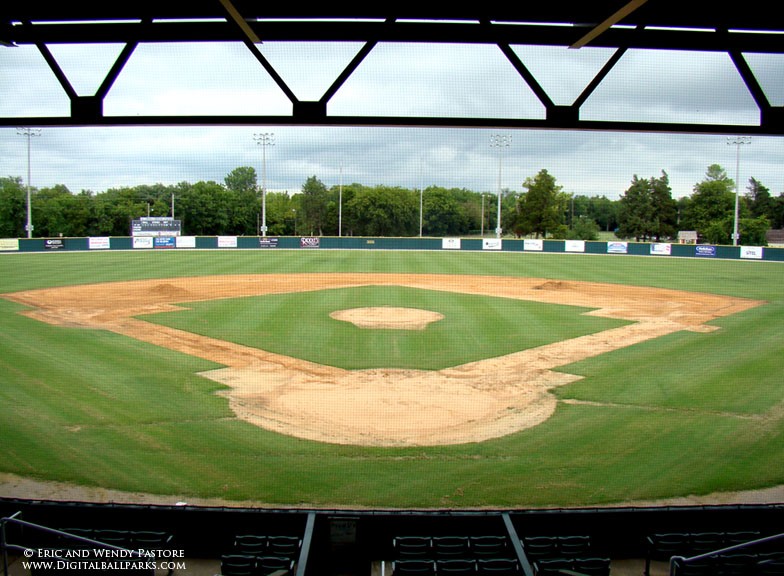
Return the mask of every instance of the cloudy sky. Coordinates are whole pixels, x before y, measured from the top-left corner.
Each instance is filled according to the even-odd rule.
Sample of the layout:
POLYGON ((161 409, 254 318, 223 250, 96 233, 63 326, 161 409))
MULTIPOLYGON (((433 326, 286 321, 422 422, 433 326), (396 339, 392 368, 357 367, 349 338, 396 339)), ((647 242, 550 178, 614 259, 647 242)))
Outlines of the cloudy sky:
MULTIPOLYGON (((619 198, 635 175, 646 178, 668 172, 674 197, 689 195, 710 164, 720 164, 735 179, 737 146, 728 145, 728 135, 689 135, 519 130, 404 128, 244 127, 45 128, 31 140, 31 183, 35 188, 64 184, 72 191, 101 192, 111 187, 213 180, 219 182, 235 167, 252 166, 262 174, 262 151, 253 134, 273 132, 276 144, 266 149, 267 188, 294 192, 313 174, 329 186, 342 183, 385 184, 415 188, 432 185, 496 192, 501 165, 501 187, 521 191, 523 180, 546 168, 566 192, 619 198), (489 146, 491 134, 511 135, 511 146, 500 149, 489 146)), ((459 117, 544 118, 543 108, 496 46, 379 44, 332 100, 327 113, 335 115, 409 115, 459 117)), ((146 44, 139 46, 104 102, 105 115, 204 114, 291 114, 291 105, 246 48, 239 44, 146 44)), ((581 119, 757 124, 759 113, 726 55, 678 52, 629 51, 582 109, 581 119)), ((0 48, 0 115, 7 117, 69 115, 69 101, 35 47, 0 48)), ((300 100, 318 100, 361 46, 357 44, 264 43, 260 49, 300 100)), ((515 50, 556 104, 571 104, 612 53, 607 50, 517 46, 515 50)), ((117 45, 59 46, 49 47, 79 95, 93 95, 121 48, 117 45)), ((741 146, 739 179, 744 189, 749 177, 756 177, 776 195, 784 191, 784 138, 754 137, 750 145, 741 146)), ((747 59, 773 105, 784 106, 784 55, 746 54, 747 59)), ((0 175, 27 178, 27 140, 12 127, 0 129, 0 175)))

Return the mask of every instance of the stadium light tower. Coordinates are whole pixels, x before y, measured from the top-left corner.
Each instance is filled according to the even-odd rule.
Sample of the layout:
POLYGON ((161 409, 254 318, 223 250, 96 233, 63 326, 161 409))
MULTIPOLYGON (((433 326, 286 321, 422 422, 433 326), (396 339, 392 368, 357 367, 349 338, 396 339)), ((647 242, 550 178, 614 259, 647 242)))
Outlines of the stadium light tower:
POLYGON ((739 221, 739 171, 740 149, 743 144, 751 144, 751 136, 737 136, 735 137, 728 137, 727 144, 736 146, 736 171, 735 194, 734 216, 733 233, 732 237, 733 241, 733 246, 737 246, 739 241, 739 231, 738 227, 739 221))
POLYGON ((498 148, 499 152, 498 183, 497 216, 496 238, 501 238, 502 229, 501 222, 501 202, 502 196, 501 181, 502 163, 503 149, 511 146, 511 135, 495 134, 490 136, 490 144, 491 148, 498 148))
POLYGON ((275 134, 270 132, 271 133, 258 133, 254 134, 254 139, 258 145, 262 147, 262 154, 263 158, 262 167, 262 219, 261 232, 263 237, 266 237, 267 230, 266 219, 266 151, 267 147, 275 145, 275 134))
POLYGON ((41 129, 37 129, 26 127, 17 129, 17 134, 27 138, 27 175, 26 198, 27 221, 25 228, 27 232, 27 239, 31 238, 33 229, 31 213, 31 140, 33 137, 41 135, 41 129))

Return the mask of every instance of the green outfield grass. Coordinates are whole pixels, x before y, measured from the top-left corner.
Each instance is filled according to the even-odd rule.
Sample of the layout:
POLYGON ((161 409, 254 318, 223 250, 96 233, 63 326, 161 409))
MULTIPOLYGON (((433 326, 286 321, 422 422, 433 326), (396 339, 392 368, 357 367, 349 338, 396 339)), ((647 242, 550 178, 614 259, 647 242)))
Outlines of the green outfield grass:
MULTIPOLYGON (((643 257, 507 253, 312 251, 245 251, 0 254, 0 293, 50 286, 138 279, 255 273, 338 272, 394 272, 523 276, 657 286, 766 300, 767 304, 713 323, 722 329, 709 333, 679 332, 561 368, 585 378, 553 391, 561 401, 553 417, 536 427, 483 443, 428 448, 365 448, 304 441, 269 432, 234 418, 226 400, 215 394, 221 385, 196 375, 214 364, 113 334, 44 324, 17 314, 23 308, 0 298, 0 470, 39 479, 63 480, 86 485, 187 497, 215 497, 289 505, 364 507, 482 507, 579 506, 763 487, 784 483, 784 299, 782 263, 698 260, 643 257)), ((495 313, 511 324, 541 313, 545 326, 549 311, 508 310, 506 301, 495 313)), ((272 306, 266 297, 243 299, 243 306, 272 306)), ((218 308, 203 311, 212 324, 222 317, 218 308)), ((537 337, 550 337, 543 328, 537 337)))

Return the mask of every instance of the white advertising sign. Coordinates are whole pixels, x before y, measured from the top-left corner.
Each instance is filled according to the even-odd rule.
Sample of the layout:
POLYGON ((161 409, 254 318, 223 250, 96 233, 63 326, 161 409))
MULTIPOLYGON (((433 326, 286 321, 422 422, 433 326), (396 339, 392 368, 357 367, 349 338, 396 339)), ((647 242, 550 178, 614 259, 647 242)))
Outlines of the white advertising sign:
POLYGON ((442 241, 442 249, 450 249, 459 250, 461 247, 461 240, 458 238, 443 238, 442 241))
POLYGON ((745 259, 762 259, 763 255, 763 247, 740 246, 740 258, 745 259))
POLYGON ((236 248, 238 245, 236 236, 219 236, 217 239, 218 248, 236 248))
POLYGON ((105 249, 110 249, 110 237, 90 237, 88 240, 88 247, 90 250, 105 249))

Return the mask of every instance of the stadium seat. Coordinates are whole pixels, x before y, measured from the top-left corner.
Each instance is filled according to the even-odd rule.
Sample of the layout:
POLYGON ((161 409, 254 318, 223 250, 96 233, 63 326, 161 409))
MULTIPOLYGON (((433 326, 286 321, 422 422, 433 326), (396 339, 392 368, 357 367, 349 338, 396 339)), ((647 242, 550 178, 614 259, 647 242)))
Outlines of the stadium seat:
POLYGON ((757 563, 756 574, 763 576, 784 576, 784 557, 777 557, 764 560, 757 563))
POLYGON ((493 557, 491 558, 506 557, 509 555, 506 536, 487 535, 485 536, 472 536, 469 540, 472 553, 475 557, 493 557))
POLYGON ((535 576, 561 576, 561 570, 572 570, 572 564, 571 560, 564 558, 544 558, 535 561, 533 565, 535 576))
POLYGON ((527 558, 531 562, 541 558, 553 558, 558 556, 557 538, 550 536, 529 536, 522 539, 523 548, 527 558))
POLYGON ((611 560, 608 558, 589 557, 585 558, 577 558, 572 561, 573 571, 578 572, 586 576, 609 576, 611 569, 611 560))
POLYGON ((141 530, 143 531, 131 531, 130 535, 132 547, 135 549, 139 548, 146 550, 158 550, 169 547, 173 538, 171 534, 161 531, 141 530))
POLYGON ((234 540, 232 553, 243 555, 252 555, 250 556, 264 555, 267 549, 267 539, 265 536, 255 535, 244 535, 237 535, 234 540))
POLYGON ((447 574, 451 576, 467 576, 476 574, 476 565, 475 561, 467 558, 458 559, 440 559, 436 561, 436 570, 437 574, 447 574))
POLYGON ((301 544, 301 540, 296 536, 269 536, 265 539, 267 540, 267 553, 271 556, 276 556, 290 558, 294 559, 298 557, 301 544))
POLYGON ((403 559, 412 558, 429 558, 432 553, 432 543, 431 538, 423 536, 398 536, 393 539, 393 545, 395 557, 403 559))
POLYGON ((261 556, 256 558, 256 573, 261 576, 268 576, 274 574, 277 576, 282 576, 285 574, 290 574, 293 572, 295 561, 290 558, 275 556, 261 556))
POLYGON ((590 537, 586 535, 571 535, 569 536, 561 536, 557 538, 557 544, 560 556, 567 557, 576 557, 585 556, 590 553, 590 537))
POLYGON ((221 576, 253 576, 256 572, 256 559, 254 556, 231 554, 233 555, 223 555, 221 558, 221 576))
POLYGON ((507 558, 486 558, 477 560, 477 574, 483 576, 511 576, 524 574, 523 573, 516 559, 507 558))
POLYGON ((434 576, 436 573, 436 566, 435 562, 431 560, 411 559, 401 559, 393 561, 393 576, 434 576))
POLYGON ((468 537, 462 536, 436 536, 432 537, 432 544, 433 552, 437 558, 467 558, 470 554, 468 537))

